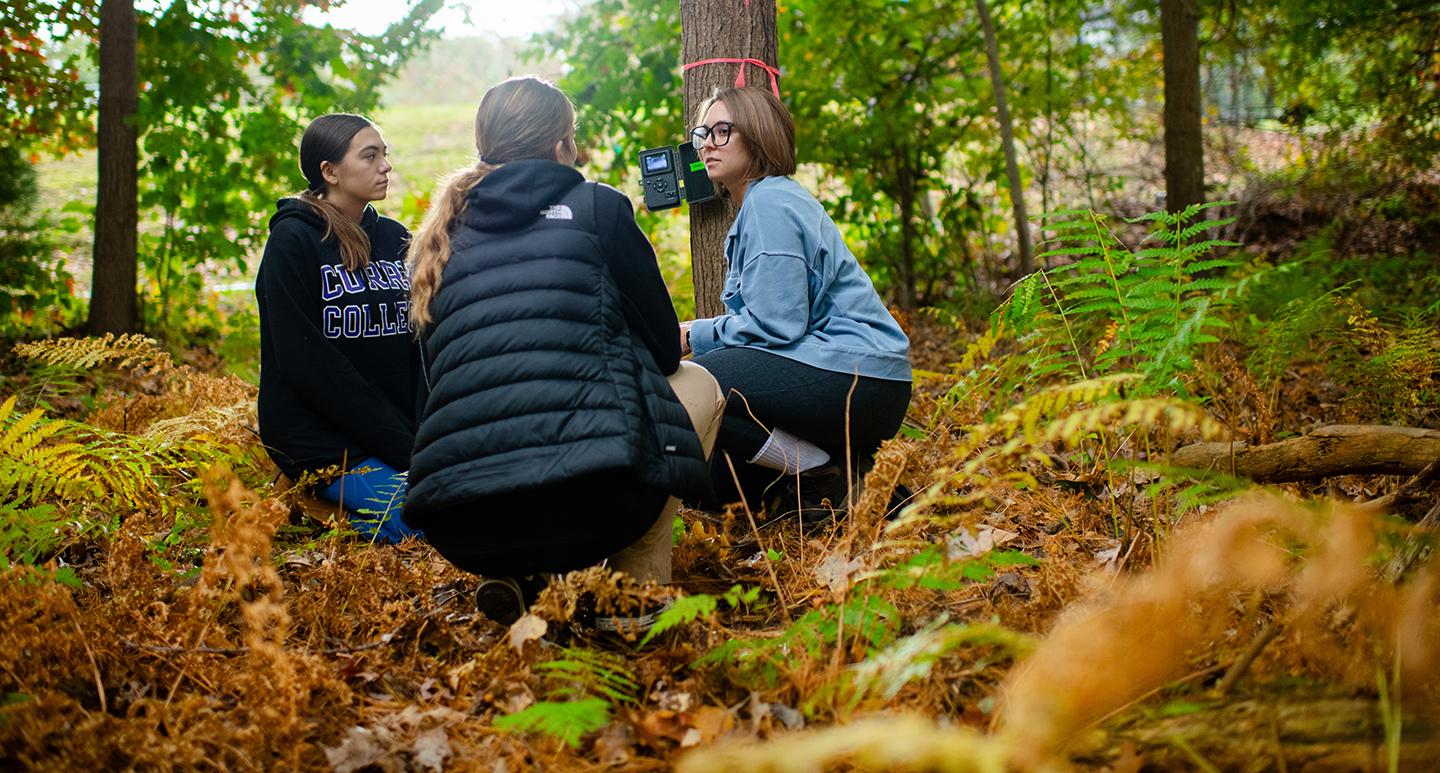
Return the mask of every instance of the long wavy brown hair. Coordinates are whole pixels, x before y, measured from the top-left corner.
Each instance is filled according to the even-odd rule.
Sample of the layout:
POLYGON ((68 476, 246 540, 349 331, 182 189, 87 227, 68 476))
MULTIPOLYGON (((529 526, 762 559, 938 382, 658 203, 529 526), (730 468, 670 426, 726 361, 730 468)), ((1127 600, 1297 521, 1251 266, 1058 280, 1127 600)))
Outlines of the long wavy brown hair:
POLYGON ((475 134, 479 158, 475 166, 452 173, 440 185, 442 192, 434 200, 412 242, 409 253, 411 280, 411 319, 417 334, 431 324, 430 305, 440 287, 443 272, 450 256, 450 237, 465 207, 468 194, 488 174, 508 162, 529 159, 555 159, 556 144, 567 139, 574 129, 575 112, 571 101, 550 82, 530 75, 510 79, 490 89, 482 99, 476 115, 475 134))

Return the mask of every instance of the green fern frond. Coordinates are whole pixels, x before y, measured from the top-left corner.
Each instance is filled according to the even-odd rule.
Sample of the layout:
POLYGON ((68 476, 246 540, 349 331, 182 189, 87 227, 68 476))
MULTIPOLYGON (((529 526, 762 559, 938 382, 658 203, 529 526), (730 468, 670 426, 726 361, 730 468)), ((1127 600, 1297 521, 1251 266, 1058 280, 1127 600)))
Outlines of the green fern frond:
POLYGON ((555 659, 536 665, 535 670, 543 677, 560 681, 562 685, 548 691, 547 695, 568 697, 603 696, 613 702, 635 703, 641 688, 623 658, 613 654, 595 650, 560 648, 555 659))
POLYGON ((602 699, 587 699, 573 702, 538 702, 517 713, 495 718, 493 724, 496 728, 513 730, 521 732, 537 732, 557 738, 574 748, 578 748, 584 735, 604 727, 610 720, 610 705, 602 699))

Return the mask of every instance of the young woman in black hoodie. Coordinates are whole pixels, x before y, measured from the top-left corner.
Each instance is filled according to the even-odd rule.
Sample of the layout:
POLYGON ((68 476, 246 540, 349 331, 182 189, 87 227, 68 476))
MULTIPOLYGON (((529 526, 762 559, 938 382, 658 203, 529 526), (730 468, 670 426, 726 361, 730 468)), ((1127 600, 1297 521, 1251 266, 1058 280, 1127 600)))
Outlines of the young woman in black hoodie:
POLYGON ((371 121, 356 115, 330 114, 312 120, 301 139, 300 167, 310 186, 295 198, 281 199, 273 216, 256 284, 261 326, 261 379, 258 407, 261 437, 273 461, 293 481, 303 473, 338 466, 369 471, 341 476, 319 487, 316 493, 346 506, 356 527, 369 537, 396 542, 415 533, 398 518, 422 396, 421 360, 409 321, 409 281, 404 265, 410 232, 399 222, 380 216, 369 203, 386 198, 391 167, 383 137, 371 121))
POLYGON ((673 517, 680 497, 709 491, 707 456, 724 402, 717 384, 704 368, 681 360, 676 316, 651 246, 635 222, 629 198, 609 186, 588 183, 575 168, 574 107, 560 90, 536 78, 513 78, 490 90, 480 103, 475 128, 480 163, 453 176, 433 202, 412 247, 412 318, 421 337, 431 390, 416 441, 404 521, 424 530, 431 545, 459 568, 485 575, 477 595, 480 609, 497 622, 516 620, 543 584, 539 574, 564 572, 604 561, 638 579, 669 582, 673 517))

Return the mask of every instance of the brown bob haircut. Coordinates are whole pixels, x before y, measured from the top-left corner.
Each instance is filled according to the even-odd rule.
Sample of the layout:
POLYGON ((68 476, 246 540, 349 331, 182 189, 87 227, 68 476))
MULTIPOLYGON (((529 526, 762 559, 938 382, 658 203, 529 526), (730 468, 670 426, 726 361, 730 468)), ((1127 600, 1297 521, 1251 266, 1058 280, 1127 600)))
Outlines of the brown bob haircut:
POLYGON ((735 129, 744 139, 751 154, 751 163, 742 176, 747 182, 770 176, 794 174, 797 168, 794 121, 791 115, 781 100, 768 90, 752 87, 733 87, 714 91, 712 97, 702 103, 697 112, 695 124, 701 125, 711 106, 723 102, 729 112, 735 129))

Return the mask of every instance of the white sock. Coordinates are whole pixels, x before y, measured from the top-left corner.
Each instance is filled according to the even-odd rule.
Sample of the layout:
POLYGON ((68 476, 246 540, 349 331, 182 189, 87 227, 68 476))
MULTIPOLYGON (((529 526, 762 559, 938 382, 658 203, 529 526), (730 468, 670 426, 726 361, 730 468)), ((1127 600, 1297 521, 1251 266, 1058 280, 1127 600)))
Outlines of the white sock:
POLYGON ((794 475, 817 467, 829 461, 830 457, 826 451, 803 439, 797 437, 776 427, 771 433, 766 442, 750 463, 785 472, 789 475, 794 475))

